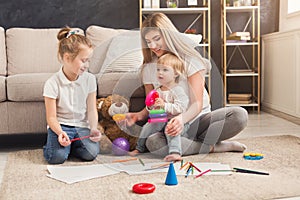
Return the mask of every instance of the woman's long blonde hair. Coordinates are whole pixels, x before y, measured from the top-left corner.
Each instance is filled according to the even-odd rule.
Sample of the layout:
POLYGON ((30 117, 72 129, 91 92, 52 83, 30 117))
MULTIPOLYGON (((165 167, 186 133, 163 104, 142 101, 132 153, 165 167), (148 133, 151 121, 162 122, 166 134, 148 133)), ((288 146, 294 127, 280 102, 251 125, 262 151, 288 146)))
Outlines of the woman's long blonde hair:
POLYGON ((142 50, 144 59, 143 63, 146 64, 151 62, 155 56, 151 50, 148 46, 145 39, 145 35, 149 32, 153 30, 158 30, 164 38, 166 44, 169 51, 174 54, 179 58, 183 60, 187 57, 192 58, 199 60, 199 64, 206 68, 206 72, 210 70, 211 66, 207 59, 203 58, 198 51, 194 50, 194 46, 192 46, 187 42, 188 38, 183 36, 176 28, 171 21, 165 14, 161 13, 154 13, 150 15, 143 21, 141 29, 141 36, 142 50))

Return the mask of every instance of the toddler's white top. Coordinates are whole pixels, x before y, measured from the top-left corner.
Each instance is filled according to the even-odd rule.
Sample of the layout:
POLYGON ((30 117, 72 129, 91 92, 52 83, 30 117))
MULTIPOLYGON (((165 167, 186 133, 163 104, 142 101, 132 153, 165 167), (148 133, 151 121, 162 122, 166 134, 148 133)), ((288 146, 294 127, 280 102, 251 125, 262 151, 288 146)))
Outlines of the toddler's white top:
MULTIPOLYGON (((189 62, 185 62, 185 72, 183 76, 180 76, 179 83, 178 83, 184 90, 187 96, 189 96, 189 90, 187 78, 200 71, 205 71, 207 70, 205 66, 199 66, 198 62, 194 59, 189 62)), ((151 63, 145 64, 142 73, 142 78, 143 84, 152 84, 156 89, 160 85, 157 79, 156 72, 156 60, 152 60, 154 61, 151 63)), ((204 87, 203 96, 203 107, 201 113, 191 121, 189 122, 191 123, 197 118, 203 114, 206 113, 211 112, 211 110, 210 99, 207 91, 204 87)))

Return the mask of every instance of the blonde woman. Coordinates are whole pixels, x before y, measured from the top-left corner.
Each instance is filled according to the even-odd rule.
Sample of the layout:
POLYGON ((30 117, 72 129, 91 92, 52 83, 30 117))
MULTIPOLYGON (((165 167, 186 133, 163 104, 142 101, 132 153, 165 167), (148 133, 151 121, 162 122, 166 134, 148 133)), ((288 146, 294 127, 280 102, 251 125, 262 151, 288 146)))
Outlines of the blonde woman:
MULTIPOLYGON (((209 61, 201 56, 189 43, 190 43, 183 35, 179 33, 168 17, 161 13, 154 13, 146 18, 143 22, 141 29, 141 33, 144 62, 142 70, 142 78, 146 93, 147 94, 159 84, 154 74, 156 69, 155 67, 157 59, 168 52, 173 53, 183 61, 185 66, 185 76, 179 82, 189 97, 189 106, 187 110, 171 119, 166 126, 165 133, 170 136, 175 136, 181 133, 186 123, 190 123, 190 128, 181 138, 181 142, 183 155, 188 155, 201 153, 235 151, 243 152, 247 146, 235 141, 224 141, 234 136, 244 129, 247 123, 248 115, 246 110, 240 107, 227 107, 211 111, 209 96, 205 88, 205 79, 204 75, 210 70, 211 66, 209 61)), ((146 142, 146 146, 150 152, 163 156, 168 154, 166 138, 162 133, 159 132, 149 137, 146 142)), ((148 111, 144 108, 142 111, 134 113, 127 113, 126 121, 129 126, 140 120, 144 120, 148 115, 148 111)))

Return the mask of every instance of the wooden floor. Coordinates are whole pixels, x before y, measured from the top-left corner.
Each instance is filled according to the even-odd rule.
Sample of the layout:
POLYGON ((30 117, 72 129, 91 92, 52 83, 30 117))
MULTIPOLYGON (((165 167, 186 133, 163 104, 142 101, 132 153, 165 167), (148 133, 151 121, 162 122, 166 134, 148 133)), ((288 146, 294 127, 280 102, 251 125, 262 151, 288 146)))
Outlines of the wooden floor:
MULTIPOLYGON (((272 111, 266 112, 260 112, 259 114, 255 113, 249 113, 249 117, 248 126, 240 134, 235 137, 235 139, 264 136, 283 135, 292 135, 300 137, 300 120, 296 118, 291 117, 278 112, 272 111)), ((0 184, 1 184, 8 153, 11 151, 15 151, 16 149, 8 149, 0 152, 0 184)), ((287 198, 284 200, 291 200, 300 199, 300 197, 296 197, 292 198, 287 198)))

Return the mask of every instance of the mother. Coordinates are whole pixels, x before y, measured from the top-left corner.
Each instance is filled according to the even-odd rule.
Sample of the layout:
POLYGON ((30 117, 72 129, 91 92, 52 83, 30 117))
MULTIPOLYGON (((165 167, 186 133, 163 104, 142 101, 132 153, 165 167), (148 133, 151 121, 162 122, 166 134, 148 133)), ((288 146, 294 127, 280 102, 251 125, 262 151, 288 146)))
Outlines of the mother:
MULTIPOLYGON (((183 155, 188 155, 202 153, 216 152, 237 151, 241 152, 245 150, 245 145, 235 141, 224 141, 234 136, 244 129, 247 123, 248 115, 246 110, 240 107, 226 107, 211 111, 209 100, 209 96, 205 88, 205 73, 210 70, 210 64, 208 60, 203 58, 194 48, 189 45, 187 39, 180 34, 168 17, 161 13, 154 13, 146 18, 143 22, 141 29, 142 42, 144 62, 142 70, 142 78, 146 93, 147 95, 158 83, 154 75, 156 71, 156 62, 158 58, 167 52, 172 52, 184 61, 185 65, 185 76, 181 79, 180 84, 185 88, 190 100, 190 105, 186 112, 171 119, 165 129, 165 134, 173 136, 177 135, 181 133, 185 123, 190 123, 190 128, 185 135, 182 135, 181 140, 183 155)), ((168 148, 166 139, 163 133, 157 133, 147 138, 146 146, 150 152, 162 156, 168 155, 168 148)), ((146 119, 148 115, 148 111, 144 109, 138 112, 126 114, 127 125, 131 126, 136 122, 146 119)), ((170 154, 169 157, 165 157, 166 161, 174 160, 170 154)))

